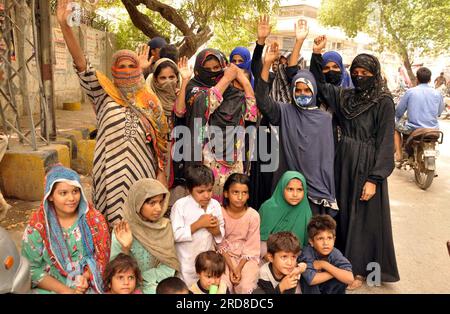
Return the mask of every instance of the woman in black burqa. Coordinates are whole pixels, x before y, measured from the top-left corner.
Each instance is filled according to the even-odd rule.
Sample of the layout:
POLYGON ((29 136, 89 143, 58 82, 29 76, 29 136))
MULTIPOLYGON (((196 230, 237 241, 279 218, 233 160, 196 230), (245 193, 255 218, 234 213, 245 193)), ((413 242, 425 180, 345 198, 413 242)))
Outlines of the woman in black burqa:
POLYGON ((317 82, 319 94, 329 105, 333 106, 342 131, 342 139, 338 144, 336 151, 335 164, 336 195, 340 211, 338 219, 337 246, 351 262, 356 279, 350 288, 359 288, 366 276, 374 270, 372 262, 378 263, 382 282, 395 282, 399 279, 392 234, 387 178, 394 170, 394 104, 391 96, 381 77, 381 68, 377 58, 367 54, 360 54, 353 60, 350 71, 354 89, 345 89, 326 83, 322 70, 322 57, 321 52, 326 43, 326 36, 320 36, 315 39, 310 69, 317 82))

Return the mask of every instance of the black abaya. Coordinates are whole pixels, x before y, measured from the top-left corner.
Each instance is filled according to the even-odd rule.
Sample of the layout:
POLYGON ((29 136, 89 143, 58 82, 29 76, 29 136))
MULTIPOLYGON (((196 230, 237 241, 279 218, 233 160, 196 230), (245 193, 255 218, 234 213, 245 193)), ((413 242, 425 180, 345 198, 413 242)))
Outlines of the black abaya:
POLYGON ((314 75, 318 84, 319 94, 334 109, 342 131, 342 137, 336 149, 335 167, 336 195, 340 211, 338 220, 337 245, 347 258, 351 261, 355 275, 367 276, 372 269, 366 270, 369 263, 374 262, 379 263, 381 270, 381 282, 394 282, 399 280, 392 234, 387 178, 392 172, 394 168, 394 105, 391 97, 382 97, 378 103, 352 119, 345 118, 342 112, 341 88, 325 83, 322 71, 322 56, 313 53, 310 70, 314 75), (363 186, 368 181, 376 184, 376 194, 368 201, 360 201, 363 186))

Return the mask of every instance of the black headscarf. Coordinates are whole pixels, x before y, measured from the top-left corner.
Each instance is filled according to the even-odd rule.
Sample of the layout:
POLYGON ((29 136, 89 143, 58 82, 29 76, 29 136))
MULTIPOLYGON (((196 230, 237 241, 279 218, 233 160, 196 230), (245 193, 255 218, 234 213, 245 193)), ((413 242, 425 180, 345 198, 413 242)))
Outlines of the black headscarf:
MULTIPOLYGON (((232 128, 227 131, 226 127, 239 125, 244 113, 245 107, 245 93, 236 88, 231 85, 226 89, 222 96, 223 100, 220 106, 206 120, 207 106, 207 100, 204 91, 216 85, 222 77, 227 64, 227 61, 224 54, 218 50, 209 48, 201 51, 197 56, 194 68, 195 76, 188 84, 186 94, 186 102, 187 106, 186 117, 187 126, 193 131, 196 127, 193 120, 196 118, 201 118, 203 127, 207 122, 211 126, 215 126, 221 128, 225 137, 222 146, 223 150, 233 148, 234 137, 227 133, 233 132, 232 128), (213 72, 206 70, 203 66, 206 61, 210 60, 211 56, 215 57, 218 60, 222 70, 218 72, 213 72)), ((216 148, 216 156, 224 156, 225 152, 216 148)), ((200 140, 204 143, 204 138, 196 140, 200 140)))
MULTIPOLYGON (((392 97, 381 75, 381 67, 379 61, 375 56, 367 54, 361 54, 356 56, 352 63, 350 70, 351 74, 354 68, 360 67, 365 69, 372 73, 374 78, 373 87, 363 91, 358 90, 354 81, 355 89, 342 89, 342 112, 346 119, 352 119, 358 116, 370 108, 378 103, 380 99, 386 96, 392 97)), ((352 80, 355 78, 352 75, 352 80)))
MULTIPOLYGON (((195 76, 190 83, 194 83, 196 86, 207 87, 211 87, 215 85, 220 79, 223 75, 226 64, 226 60, 223 54, 218 50, 209 48, 203 50, 197 55, 195 64, 194 69, 195 76), (216 58, 222 68, 221 71, 214 72, 207 70, 203 67, 204 63, 212 58, 212 57, 216 58)), ((189 94, 189 85, 187 91, 189 94)))

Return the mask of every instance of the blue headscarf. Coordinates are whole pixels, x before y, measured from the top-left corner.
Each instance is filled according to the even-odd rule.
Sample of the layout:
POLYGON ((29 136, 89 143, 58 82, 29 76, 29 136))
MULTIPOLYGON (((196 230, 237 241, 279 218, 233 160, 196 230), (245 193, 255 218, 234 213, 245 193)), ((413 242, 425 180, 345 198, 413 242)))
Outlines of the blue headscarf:
POLYGON ((61 266, 74 277, 77 275, 82 275, 85 267, 88 266, 93 275, 95 287, 98 292, 102 293, 102 275, 99 269, 94 255, 95 249, 93 238, 88 224, 86 218, 86 214, 89 210, 88 203, 81 184, 79 175, 73 170, 60 166, 54 166, 48 173, 46 177, 45 192, 43 203, 44 211, 46 219, 47 228, 47 232, 51 248, 61 266), (78 207, 78 225, 81 235, 83 246, 83 256, 79 263, 78 269, 75 269, 71 262, 71 256, 58 219, 55 210, 48 199, 52 192, 54 185, 59 182, 63 182, 79 188, 81 195, 78 207))
POLYGON ((233 57, 233 56, 238 55, 242 57, 244 61, 244 62, 238 65, 237 65, 240 69, 244 69, 245 70, 249 73, 250 77, 250 81, 253 88, 254 88, 254 78, 251 69, 251 63, 252 61, 250 52, 247 48, 243 47, 237 47, 231 52, 230 57, 230 63, 233 57))
POLYGON ((349 74, 347 70, 345 68, 343 64, 342 56, 337 52, 333 51, 329 51, 323 54, 323 62, 322 66, 324 67, 327 63, 332 62, 336 63, 339 67, 341 71, 342 75, 342 78, 340 86, 344 88, 352 88, 354 87, 349 74))

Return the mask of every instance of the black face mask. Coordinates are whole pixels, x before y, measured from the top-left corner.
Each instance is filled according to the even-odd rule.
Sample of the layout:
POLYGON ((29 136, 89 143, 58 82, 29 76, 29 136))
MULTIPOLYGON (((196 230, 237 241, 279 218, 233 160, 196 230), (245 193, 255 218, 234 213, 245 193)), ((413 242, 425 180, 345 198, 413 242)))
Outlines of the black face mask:
POLYGON ((224 73, 224 71, 222 68, 221 70, 217 72, 213 72, 205 69, 204 68, 200 68, 198 71, 198 76, 202 82, 208 85, 209 86, 213 86, 217 84, 217 83, 222 77, 224 73))
POLYGON ((339 71, 330 70, 329 72, 325 73, 325 78, 326 82, 336 86, 338 86, 341 84, 342 78, 342 73, 339 71))
POLYGON ((375 83, 375 76, 356 76, 352 75, 351 78, 357 92, 364 92, 369 90, 374 87, 375 83))

